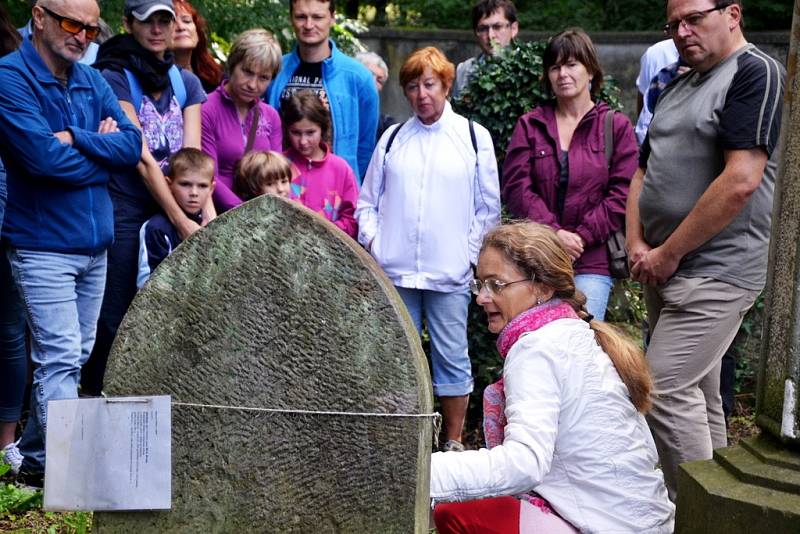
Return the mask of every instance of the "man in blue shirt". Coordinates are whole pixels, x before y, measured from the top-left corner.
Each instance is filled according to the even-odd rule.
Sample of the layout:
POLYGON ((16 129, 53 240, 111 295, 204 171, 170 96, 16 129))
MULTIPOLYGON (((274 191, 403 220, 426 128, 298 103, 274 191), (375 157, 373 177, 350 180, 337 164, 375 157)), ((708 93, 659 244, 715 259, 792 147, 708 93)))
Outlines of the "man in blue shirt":
POLYGON ((333 128, 331 144, 333 152, 347 161, 352 168, 360 185, 375 147, 379 112, 379 98, 372 74, 356 60, 343 54, 329 38, 331 29, 335 21, 335 0, 290 0, 290 16, 298 44, 291 53, 284 55, 282 68, 270 86, 268 94, 268 103, 277 109, 297 90, 310 89, 316 92, 329 109, 333 128))
POLYGON ((138 129, 126 118, 108 84, 96 70, 77 63, 98 32, 99 8, 96 0, 40 0, 32 11, 32 35, 24 40, 20 48, 0 61, 0 157, 6 166, 8 196, 1 237, 32 336, 33 383, 30 415, 18 447, 24 458, 18 477, 20 483, 41 488, 43 481, 48 400, 76 398, 81 364, 87 359, 93 344, 106 273, 106 250, 113 238, 113 217, 108 185, 111 170, 135 166, 141 155, 142 139, 138 129))

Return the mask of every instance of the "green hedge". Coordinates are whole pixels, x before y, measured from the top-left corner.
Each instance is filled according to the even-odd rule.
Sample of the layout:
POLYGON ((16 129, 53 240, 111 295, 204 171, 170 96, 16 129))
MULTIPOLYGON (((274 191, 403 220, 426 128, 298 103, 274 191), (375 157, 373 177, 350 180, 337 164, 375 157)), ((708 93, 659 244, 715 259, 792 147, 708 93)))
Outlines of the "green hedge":
MULTIPOLYGON (((251 28, 264 28, 272 32, 279 40, 284 51, 290 50, 294 45, 294 38, 289 19, 288 2, 280 0, 189 0, 207 21, 213 42, 218 44, 214 51, 219 59, 224 59, 230 43, 238 33, 251 28)), ((337 22, 332 31, 332 37, 343 51, 351 55, 364 48, 354 34, 367 30, 365 25, 338 15, 337 22)), ((123 14, 124 0, 101 0, 101 17, 118 33, 123 30, 123 14)), ((8 0, 8 6, 12 19, 18 27, 25 24, 31 15, 27 0, 8 0)))

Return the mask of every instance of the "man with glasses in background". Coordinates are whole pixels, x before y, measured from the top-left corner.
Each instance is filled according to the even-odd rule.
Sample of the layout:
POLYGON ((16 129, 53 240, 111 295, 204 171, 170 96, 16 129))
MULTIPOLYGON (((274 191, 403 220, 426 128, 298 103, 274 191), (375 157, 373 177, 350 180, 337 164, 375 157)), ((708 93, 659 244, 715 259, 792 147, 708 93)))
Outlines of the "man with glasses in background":
POLYGON ((678 465, 686 461, 711 459, 713 449, 728 445, 719 389, 721 357, 732 341, 745 314, 765 284, 772 205, 785 69, 775 60, 747 42, 742 32, 742 5, 736 0, 668 0, 665 30, 690 68, 666 87, 660 97, 641 152, 639 168, 632 181, 627 205, 627 244, 632 278, 643 284, 652 335, 646 354, 654 380, 653 407, 647 417, 656 443, 670 498, 675 501, 678 465))
POLYGON ((2 231, 2 239, 31 335, 33 378, 30 414, 18 446, 24 458, 16 481, 35 488, 43 485, 47 407, 49 400, 76 398, 80 370, 93 346, 106 273, 106 250, 113 238, 112 204, 107 188, 111 169, 137 165, 143 143, 139 130, 127 119, 111 89, 97 70, 77 63, 98 33, 99 7, 96 0, 39 0, 32 10, 32 35, 24 40, 19 49, 0 60, 0 157, 7 167, 8 197, 2 231))
POLYGON ((452 95, 455 99, 469 83, 478 65, 485 57, 493 55, 496 51, 509 46, 517 35, 519 30, 515 5, 509 0, 480 0, 472 7, 472 23, 476 38, 481 49, 481 54, 458 64, 456 70, 456 78, 452 91, 452 95))

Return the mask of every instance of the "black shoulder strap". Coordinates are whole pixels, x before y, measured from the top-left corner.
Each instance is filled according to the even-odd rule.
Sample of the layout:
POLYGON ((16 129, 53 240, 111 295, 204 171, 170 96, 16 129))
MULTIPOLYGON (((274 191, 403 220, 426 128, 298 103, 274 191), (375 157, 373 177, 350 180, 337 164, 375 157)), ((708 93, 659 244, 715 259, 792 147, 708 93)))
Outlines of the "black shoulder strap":
MULTIPOLYGON (((386 146, 384 153, 384 159, 389 151, 397 135, 402 127, 404 123, 401 122, 391 133, 386 146)), ((474 126, 474 122, 472 119, 468 119, 469 130, 470 134, 471 142, 474 150, 477 156, 478 150, 477 141, 474 126)))
POLYGON ((611 162, 614 149, 613 128, 613 122, 614 110, 610 110, 605 114, 604 121, 604 133, 605 155, 607 167, 611 168, 611 162))
POLYGON ((472 145, 476 155, 478 154, 478 150, 476 136, 474 128, 474 122, 472 119, 468 119, 469 129, 472 145))
POLYGON ((387 144, 384 153, 384 157, 389 151, 397 135, 402 127, 404 123, 405 122, 401 122, 392 132, 387 142, 387 144))

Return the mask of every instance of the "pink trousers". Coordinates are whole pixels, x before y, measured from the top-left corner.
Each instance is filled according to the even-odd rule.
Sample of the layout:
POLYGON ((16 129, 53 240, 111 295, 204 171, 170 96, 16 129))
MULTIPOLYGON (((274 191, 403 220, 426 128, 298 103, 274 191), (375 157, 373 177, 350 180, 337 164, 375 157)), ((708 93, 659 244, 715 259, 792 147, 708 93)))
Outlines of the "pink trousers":
POLYGON ((527 501, 508 496, 461 502, 437 504, 434 510, 434 520, 438 534, 574 534, 578 532, 575 528, 555 513, 546 505, 538 506, 527 501))

